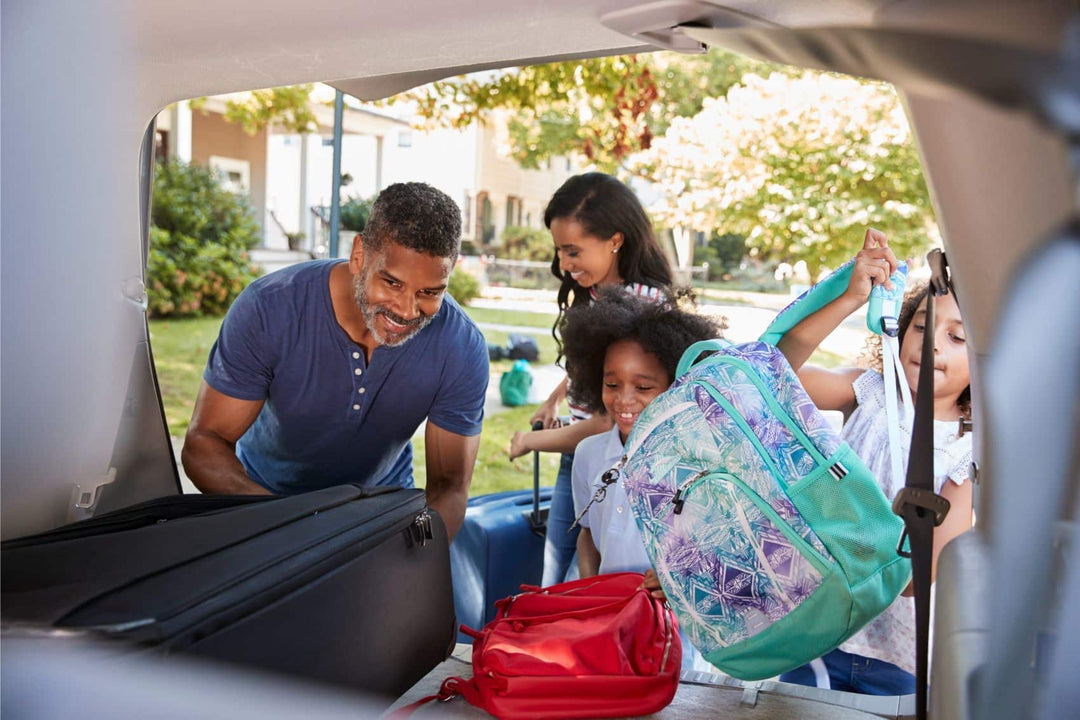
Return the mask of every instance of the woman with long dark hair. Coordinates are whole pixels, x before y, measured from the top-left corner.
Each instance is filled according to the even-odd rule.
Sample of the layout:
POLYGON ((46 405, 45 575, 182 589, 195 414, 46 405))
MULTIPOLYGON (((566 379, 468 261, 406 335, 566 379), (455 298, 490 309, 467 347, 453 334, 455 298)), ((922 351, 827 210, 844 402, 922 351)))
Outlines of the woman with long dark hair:
MULTIPOLYGON (((635 193, 618 179, 602 173, 592 172, 571 177, 556 191, 545 210, 544 223, 551 231, 555 248, 551 273, 562 281, 557 298, 559 313, 552 331, 562 353, 560 330, 568 308, 592 302, 599 287, 621 286, 633 294, 649 297, 659 302, 674 302, 672 270, 655 236, 651 222, 635 193)), ((612 419, 604 415, 591 416, 587 410, 574 403, 572 389, 565 378, 532 418, 533 424, 542 423, 544 430, 515 433, 511 443, 510 459, 535 451, 564 453, 548 517, 543 585, 562 581, 573 557, 577 533, 567 533, 574 516, 570 475, 574 450, 579 440, 611 429, 612 419), (569 403, 572 423, 561 428, 557 410, 565 398, 569 403)))

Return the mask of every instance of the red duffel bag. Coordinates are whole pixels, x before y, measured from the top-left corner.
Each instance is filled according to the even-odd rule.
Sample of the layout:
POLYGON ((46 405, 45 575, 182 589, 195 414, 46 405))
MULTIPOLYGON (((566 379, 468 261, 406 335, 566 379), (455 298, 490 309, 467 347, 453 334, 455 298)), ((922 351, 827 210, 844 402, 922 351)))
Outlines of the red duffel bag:
POLYGON ((445 680, 438 695, 426 698, 408 709, 432 699, 448 700, 456 695, 504 720, 554 720, 564 718, 609 718, 644 715, 660 710, 672 701, 679 682, 682 650, 676 620, 671 610, 641 587, 643 576, 637 573, 616 573, 573 581, 542 589, 523 585, 523 593, 497 602, 497 617, 478 632, 462 626, 462 631, 474 636, 471 679, 454 677, 445 680))

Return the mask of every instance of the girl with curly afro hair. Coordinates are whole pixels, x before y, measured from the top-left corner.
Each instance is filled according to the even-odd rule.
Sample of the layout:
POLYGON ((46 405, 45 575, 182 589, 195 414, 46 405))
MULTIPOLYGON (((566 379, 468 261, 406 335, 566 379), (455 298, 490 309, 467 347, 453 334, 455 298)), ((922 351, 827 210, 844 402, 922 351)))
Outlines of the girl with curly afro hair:
POLYGON ((679 359, 688 347, 698 341, 722 336, 723 324, 671 305, 649 302, 616 289, 602 291, 594 304, 570 309, 562 325, 568 372, 577 400, 593 412, 613 418, 615 426, 607 432, 584 439, 578 445, 571 470, 575 509, 582 529, 577 541, 578 563, 581 577, 620 571, 646 572, 650 566, 642 539, 629 508, 624 491, 617 482, 602 493, 604 499, 589 503, 602 485, 602 475, 620 459, 629 432, 645 407, 673 383, 679 359))

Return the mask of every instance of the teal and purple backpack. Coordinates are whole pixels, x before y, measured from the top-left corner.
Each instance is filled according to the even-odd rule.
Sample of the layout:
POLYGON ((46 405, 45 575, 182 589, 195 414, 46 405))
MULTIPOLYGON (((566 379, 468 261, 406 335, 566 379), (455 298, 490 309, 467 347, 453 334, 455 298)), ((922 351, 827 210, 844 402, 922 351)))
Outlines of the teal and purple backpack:
MULTIPOLYGON (((682 357, 674 384, 645 409, 628 438, 622 481, 662 586, 685 634, 711 664, 734 677, 749 680, 768 678, 795 668, 839 646, 891 603, 910 581, 910 561, 896 554, 903 526, 866 466, 840 439, 810 400, 783 355, 767 341, 733 345, 719 340, 692 345, 682 357)), ((780 315, 768 332, 781 333, 830 299, 818 286, 780 315)), ((826 286, 846 287, 846 278, 826 286)))

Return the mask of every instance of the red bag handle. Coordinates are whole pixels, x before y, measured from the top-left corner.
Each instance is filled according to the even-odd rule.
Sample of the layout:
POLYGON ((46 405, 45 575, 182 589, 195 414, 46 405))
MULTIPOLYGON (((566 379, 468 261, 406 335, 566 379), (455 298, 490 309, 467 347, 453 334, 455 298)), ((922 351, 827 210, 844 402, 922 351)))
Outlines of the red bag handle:
POLYGON ((479 692, 474 681, 455 676, 445 679, 437 694, 427 696, 399 709, 384 718, 384 720, 403 720, 410 717, 422 706, 434 700, 441 702, 447 702, 459 695, 474 706, 481 707, 480 702, 479 692))

